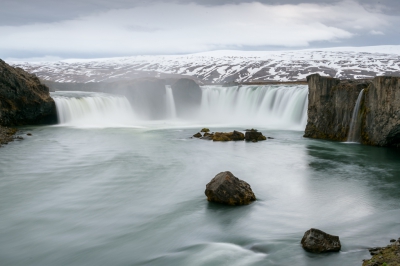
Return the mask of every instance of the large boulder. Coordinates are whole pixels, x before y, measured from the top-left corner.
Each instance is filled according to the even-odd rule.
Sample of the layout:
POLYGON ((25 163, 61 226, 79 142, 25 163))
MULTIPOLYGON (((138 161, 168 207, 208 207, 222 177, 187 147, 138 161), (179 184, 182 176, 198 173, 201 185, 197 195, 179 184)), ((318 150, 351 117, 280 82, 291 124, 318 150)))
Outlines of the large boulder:
POLYGON ((336 252, 341 250, 341 244, 338 236, 334 236, 326 233, 320 230, 313 228, 307 231, 306 231, 301 241, 302 246, 306 251, 314 253, 332 252, 336 252))
POLYGON ((13 68, 0 59, 0 125, 7 126, 32 125, 37 124, 52 124, 57 123, 57 113, 54 100, 50 96, 48 86, 42 84, 36 76, 28 73, 20 68, 13 68))
POLYGON ((244 181, 237 178, 231 172, 228 171, 217 174, 206 186, 205 195, 207 196, 207 200, 211 202, 215 202, 230 205, 246 205, 250 203, 256 199, 256 198, 249 184, 244 181))

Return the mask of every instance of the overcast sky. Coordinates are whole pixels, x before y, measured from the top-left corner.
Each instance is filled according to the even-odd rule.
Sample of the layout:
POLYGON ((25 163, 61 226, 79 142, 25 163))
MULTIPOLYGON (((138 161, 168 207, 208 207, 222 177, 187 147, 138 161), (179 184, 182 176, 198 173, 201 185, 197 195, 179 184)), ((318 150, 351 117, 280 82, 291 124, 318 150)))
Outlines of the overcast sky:
POLYGON ((163 1, 151 0, 20 0, 1 0, 0 17, 0 58, 29 58, 33 57, 64 58, 84 58, 126 56, 144 54, 181 54, 224 49, 247 50, 277 50, 347 46, 400 45, 400 0, 286 0, 282 1, 268 0, 257 1, 237 0, 224 1, 220 0, 167 0, 163 1))

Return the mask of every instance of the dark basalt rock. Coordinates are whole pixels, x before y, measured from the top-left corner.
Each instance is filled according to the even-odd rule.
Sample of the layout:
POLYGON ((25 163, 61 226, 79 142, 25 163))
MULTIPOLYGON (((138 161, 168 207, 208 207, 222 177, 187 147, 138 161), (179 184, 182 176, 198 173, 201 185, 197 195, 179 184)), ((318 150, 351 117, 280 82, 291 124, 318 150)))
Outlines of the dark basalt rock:
POLYGON ((32 125, 39 124, 52 124, 57 123, 57 113, 54 100, 50 97, 49 88, 45 85, 43 85, 35 75, 30 74, 19 68, 14 68, 5 63, 4 61, 0 60, 0 125, 7 126, 32 125))
POLYGON ((207 196, 207 200, 211 202, 215 202, 230 205, 246 205, 250 203, 256 199, 256 198, 249 184, 244 181, 237 178, 231 172, 228 171, 217 174, 206 186, 205 195, 207 196))
POLYGON ((260 131, 259 133, 256 129, 252 129, 250 130, 246 130, 245 136, 245 140, 248 141, 256 142, 258 141, 262 141, 267 139, 260 131))
POLYGON ((309 88, 308 103, 308 120, 305 132, 304 137, 342 141, 347 140, 354 107, 361 90, 364 90, 364 95, 360 103, 360 107, 357 118, 357 124, 360 125, 359 133, 361 143, 369 145, 382 146, 400 147, 400 77, 376 77, 371 80, 343 80, 327 77, 322 77, 318 74, 314 74, 307 77, 309 88))
POLYGON ((341 244, 338 236, 334 236, 326 233, 320 230, 313 228, 307 231, 306 231, 301 241, 302 246, 306 251, 314 253, 333 252, 340 251, 341 247, 341 244))

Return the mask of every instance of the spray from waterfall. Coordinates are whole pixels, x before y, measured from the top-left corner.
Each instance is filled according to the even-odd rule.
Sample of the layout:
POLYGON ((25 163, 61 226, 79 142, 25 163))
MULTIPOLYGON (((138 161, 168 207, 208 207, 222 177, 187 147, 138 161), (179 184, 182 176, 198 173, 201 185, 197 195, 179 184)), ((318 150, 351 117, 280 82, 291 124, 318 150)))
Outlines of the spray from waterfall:
POLYGON ((235 124, 265 127, 280 129, 287 129, 304 130, 307 121, 308 91, 307 86, 289 86, 273 85, 271 86, 253 86, 233 87, 207 86, 203 87, 202 101, 200 115, 200 119, 206 121, 223 124, 235 124))
POLYGON ((175 119, 176 117, 176 108, 173 93, 172 89, 170 85, 166 85, 166 101, 167 113, 167 117, 171 119, 175 119))
MULTIPOLYGON (((141 97, 138 105, 137 98, 133 98, 134 105, 123 96, 100 93, 76 92, 57 92, 51 93, 56 103, 60 124, 69 126, 90 127, 109 127, 124 126, 128 127, 159 126, 163 127, 174 126, 217 126, 235 126, 277 129, 304 130, 307 120, 308 90, 306 86, 292 86, 273 85, 269 86, 247 86, 235 87, 205 86, 201 87, 202 92, 201 99, 198 103, 184 108, 176 109, 178 103, 183 107, 182 98, 175 98, 171 86, 166 86, 164 92, 160 91, 164 96, 163 102, 156 101, 153 97, 141 97), (151 119, 148 112, 154 112, 155 117, 164 117, 164 120, 151 119)), ((145 96, 148 91, 142 91, 145 96)))
POLYGON ((365 89, 361 90, 356 102, 352 115, 349 132, 347 140, 347 142, 360 142, 361 134, 361 127, 358 117, 359 119, 359 110, 361 103, 362 98, 363 96, 364 90, 365 89))
POLYGON ((56 104, 59 123, 63 125, 83 127, 119 127, 132 126, 135 119, 136 121, 134 113, 128 100, 124 96, 120 96, 101 93, 75 92, 54 92, 52 96, 56 104))

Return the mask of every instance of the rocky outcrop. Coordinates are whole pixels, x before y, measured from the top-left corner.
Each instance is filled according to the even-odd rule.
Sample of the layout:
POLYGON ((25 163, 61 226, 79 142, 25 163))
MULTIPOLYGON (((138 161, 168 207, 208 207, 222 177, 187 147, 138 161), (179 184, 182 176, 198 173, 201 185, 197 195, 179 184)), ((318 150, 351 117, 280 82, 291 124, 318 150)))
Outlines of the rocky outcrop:
POLYGON ((305 137, 343 141, 347 140, 354 107, 361 90, 365 90, 362 96, 356 122, 360 128, 360 142, 364 144, 380 146, 400 146, 400 93, 399 82, 400 78, 396 77, 377 77, 372 80, 340 80, 315 74, 307 77, 309 88, 308 120, 305 132, 305 137))
POLYGON ((50 96, 48 87, 40 83, 39 79, 34 75, 30 74, 19 68, 14 68, 5 63, 4 61, 0 60, 0 125, 7 126, 29 125, 42 124, 50 124, 57 123, 57 115, 55 103, 53 99, 50 96))
POLYGON ((301 241, 302 246, 306 251, 314 253, 333 252, 340 251, 341 247, 341 244, 338 236, 334 236, 326 233, 318 229, 311 228, 310 230, 306 231, 301 241))
POLYGON ((213 134, 212 139, 214 141, 243 141, 245 137, 243 133, 236 131, 232 131, 234 132, 226 132, 228 133, 222 132, 217 132, 213 134))
MULTIPOLYGON (((267 139, 262 133, 255 129, 251 129, 246 130, 245 135, 241 132, 235 130, 232 132, 215 132, 209 133, 210 130, 207 128, 203 128, 201 131, 192 136, 198 138, 200 138, 204 140, 212 140, 217 142, 236 141, 243 141, 243 140, 255 142, 261 141, 267 139), (204 135, 201 135, 201 132, 204 132, 204 135)), ((274 138, 270 138, 268 139, 273 139, 274 138)))
POLYGON ((265 140, 267 139, 262 133, 255 129, 250 129, 252 130, 246 130, 245 136, 245 140, 248 141, 256 142, 265 140))
POLYGON ((211 202, 215 202, 230 205, 246 205, 250 203, 256 199, 256 198, 249 184, 244 181, 237 178, 231 172, 228 171, 217 174, 206 186, 205 195, 207 196, 207 200, 211 202))
POLYGON ((397 241, 394 239, 391 240, 391 244, 385 247, 381 247, 373 248, 369 249, 369 251, 372 256, 372 258, 368 260, 364 260, 363 265, 364 266, 375 266, 388 265, 386 266, 395 265, 400 265, 400 237, 397 241))

